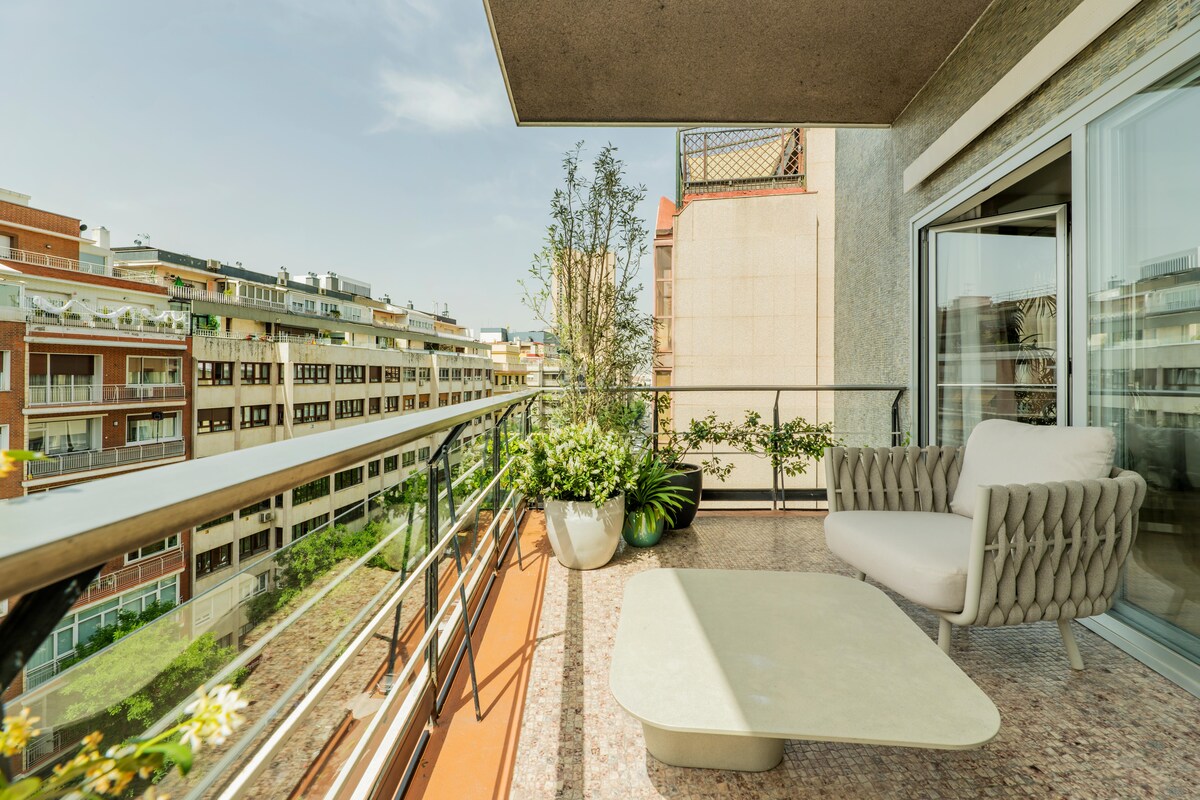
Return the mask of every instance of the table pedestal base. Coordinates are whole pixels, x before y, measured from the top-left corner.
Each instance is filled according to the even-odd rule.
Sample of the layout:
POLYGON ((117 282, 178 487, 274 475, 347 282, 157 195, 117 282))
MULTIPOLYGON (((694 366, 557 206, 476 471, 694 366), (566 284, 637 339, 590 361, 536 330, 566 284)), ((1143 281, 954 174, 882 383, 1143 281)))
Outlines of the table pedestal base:
POLYGON ((662 729, 643 723, 644 736, 648 752, 658 760, 673 766, 758 772, 772 769, 782 761, 784 749, 784 739, 701 733, 684 733, 662 729))

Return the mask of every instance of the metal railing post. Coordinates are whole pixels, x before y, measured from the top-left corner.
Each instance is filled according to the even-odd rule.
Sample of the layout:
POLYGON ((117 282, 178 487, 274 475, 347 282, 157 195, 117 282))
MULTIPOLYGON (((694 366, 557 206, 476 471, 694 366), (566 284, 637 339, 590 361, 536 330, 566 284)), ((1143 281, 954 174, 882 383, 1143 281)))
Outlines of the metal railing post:
POLYGON ((900 401, 906 389, 901 388, 897 393, 891 405, 892 435, 892 446, 897 447, 902 445, 902 435, 900 427, 901 423, 900 416, 900 401))
MULTIPOLYGON (((437 546, 439 533, 437 454, 427 463, 427 552, 432 553, 437 546)), ((426 570, 425 581, 425 622, 427 631, 434 625, 439 604, 438 589, 438 559, 432 558, 426 570)), ((434 631, 427 646, 425 654, 430 684, 436 698, 438 678, 438 634, 434 631)), ((433 719, 437 718, 436 701, 431 712, 433 719)))
MULTIPOLYGON (((784 491, 782 471, 775 453, 770 454, 772 470, 772 502, 773 510, 779 510, 776 501, 777 490, 781 496, 782 509, 786 511, 786 497, 781 495, 784 491)), ((779 404, 781 392, 776 390, 773 408, 772 447, 777 447, 780 430, 779 404)))

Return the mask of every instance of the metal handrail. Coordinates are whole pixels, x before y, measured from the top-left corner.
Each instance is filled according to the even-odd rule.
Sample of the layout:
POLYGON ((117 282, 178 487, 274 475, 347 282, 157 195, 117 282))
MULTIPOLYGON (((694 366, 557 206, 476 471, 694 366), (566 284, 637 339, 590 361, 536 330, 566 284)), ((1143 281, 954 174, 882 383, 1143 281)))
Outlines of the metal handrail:
POLYGON ((532 400, 541 391, 536 389, 407 414, 394 419, 368 423, 81 484, 67 493, 40 493, 0 502, 7 530, 21 533, 0 538, 0 585, 7 596, 22 595, 161 539, 164 531, 181 531, 316 479, 356 465, 479 416, 532 400))
MULTIPOLYGON (((903 432, 901 428, 900 402, 908 387, 894 384, 826 384, 792 385, 781 384, 777 385, 706 385, 684 386, 638 386, 618 387, 615 391, 635 393, 680 393, 697 392, 736 393, 773 392, 775 396, 772 410, 774 431, 778 433, 780 425, 780 397, 783 392, 810 392, 814 393, 837 392, 865 393, 876 392, 896 392, 891 404, 891 434, 892 446, 898 446, 903 443, 903 432)), ((773 463, 770 496, 773 509, 787 508, 787 491, 784 485, 784 471, 773 463)), ((658 403, 652 403, 651 442, 654 449, 658 450, 660 429, 658 403)), ((821 500, 824 494, 823 490, 801 490, 801 498, 807 500, 821 500)), ((726 490, 730 493, 739 495, 762 493, 766 490, 726 490)), ((704 490, 701 495, 713 494, 713 490, 704 490)))

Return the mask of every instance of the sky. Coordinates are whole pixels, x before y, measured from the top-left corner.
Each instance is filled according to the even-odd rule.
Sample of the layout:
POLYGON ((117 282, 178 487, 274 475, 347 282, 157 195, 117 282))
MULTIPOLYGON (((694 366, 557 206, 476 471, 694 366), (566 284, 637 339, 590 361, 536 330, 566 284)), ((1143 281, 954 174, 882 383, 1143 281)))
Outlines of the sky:
POLYGON ((481 0, 210 0, 195 3, 131 0, 2 0, 0 30, 4 30, 6 72, 0 128, 0 187, 32 195, 32 206, 81 218, 90 228, 109 227, 114 247, 141 239, 158 247, 274 274, 282 265, 294 275, 331 271, 372 282, 374 294, 427 309, 444 304, 466 327, 538 327, 518 285, 545 236, 551 193, 561 182, 561 154, 582 139, 592 155, 607 141, 617 146, 631 183, 647 187, 643 216, 652 233, 658 197, 674 193, 674 130, 636 128, 519 128, 514 124, 481 0))

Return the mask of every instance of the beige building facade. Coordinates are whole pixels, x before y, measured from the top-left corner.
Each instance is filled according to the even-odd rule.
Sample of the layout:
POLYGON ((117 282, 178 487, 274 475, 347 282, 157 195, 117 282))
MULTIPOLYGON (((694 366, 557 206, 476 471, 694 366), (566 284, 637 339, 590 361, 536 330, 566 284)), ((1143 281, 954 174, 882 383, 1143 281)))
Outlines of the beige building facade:
MULTIPOLYGON (((828 130, 771 129, 717 133, 681 132, 681 202, 662 201, 654 246, 656 344, 655 384, 677 386, 804 386, 833 383, 834 214, 835 210, 834 131, 828 130)), ((715 391, 674 394, 672 412, 677 428, 712 411, 721 419, 740 420, 751 409, 772 420, 775 392, 715 391)), ((781 421, 799 416, 811 422, 832 420, 834 397, 810 392, 782 392, 778 401, 781 421)), ((765 460, 734 455, 736 469, 723 486, 741 489, 771 487, 771 471, 765 460)), ((787 488, 816 487, 814 468, 808 476, 786 480, 787 488)), ((721 486, 715 480, 706 479, 706 487, 721 486)))

